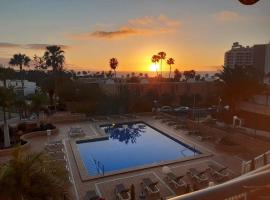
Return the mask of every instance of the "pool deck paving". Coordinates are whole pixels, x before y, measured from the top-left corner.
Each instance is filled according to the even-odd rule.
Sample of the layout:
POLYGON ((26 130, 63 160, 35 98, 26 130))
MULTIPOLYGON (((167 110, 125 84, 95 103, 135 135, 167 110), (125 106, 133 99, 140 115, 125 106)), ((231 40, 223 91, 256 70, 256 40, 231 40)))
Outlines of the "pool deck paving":
MULTIPOLYGON (((214 164, 222 166, 228 166, 228 170, 230 174, 229 180, 230 179, 241 174, 241 164, 243 159, 237 156, 237 154, 234 155, 219 151, 215 147, 211 142, 205 141, 199 141, 196 137, 188 135, 186 130, 176 130, 171 126, 164 124, 150 116, 140 116, 137 118, 106 118, 99 122, 84 121, 80 122, 76 122, 60 123, 56 125, 59 130, 59 134, 48 136, 39 136, 30 138, 31 143, 29 151, 35 152, 44 150, 45 144, 50 141, 63 140, 67 157, 67 162, 70 173, 70 177, 72 182, 69 189, 72 197, 72 199, 84 199, 87 191, 94 190, 101 196, 107 200, 116 199, 114 189, 116 185, 122 183, 129 189, 132 183, 135 187, 136 199, 140 199, 139 196, 143 189, 141 183, 143 178, 149 177, 154 181, 158 181, 158 186, 160 190, 159 195, 153 195, 147 194, 145 199, 156 199, 173 197, 174 196, 183 194, 187 191, 181 189, 177 189, 166 180, 166 176, 162 171, 162 165, 154 166, 145 169, 141 168, 138 170, 128 172, 109 176, 100 176, 90 180, 86 180, 82 179, 79 169, 83 168, 83 162, 77 162, 79 154, 74 154, 74 146, 71 145, 78 139, 102 137, 105 134, 98 128, 100 124, 116 123, 128 121, 137 121, 144 122, 177 139, 182 141, 187 144, 194 147, 207 155, 208 156, 192 160, 186 160, 167 164, 176 175, 184 175, 185 182, 190 185, 193 190, 208 187, 208 183, 204 184, 199 184, 188 174, 189 168, 195 168, 200 171, 207 170, 209 164, 214 164), (70 138, 68 133, 71 127, 80 127, 86 135, 81 138, 70 138)), ((218 184, 218 182, 206 171, 206 174, 211 182, 218 184)))

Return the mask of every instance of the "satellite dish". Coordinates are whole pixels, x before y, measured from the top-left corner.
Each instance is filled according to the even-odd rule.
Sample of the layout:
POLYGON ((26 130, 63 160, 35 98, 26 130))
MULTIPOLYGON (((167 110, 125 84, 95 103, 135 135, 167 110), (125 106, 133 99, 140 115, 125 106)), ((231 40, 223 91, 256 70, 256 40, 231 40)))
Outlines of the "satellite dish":
POLYGON ((247 5, 252 5, 258 2, 260 0, 239 0, 242 4, 247 5))

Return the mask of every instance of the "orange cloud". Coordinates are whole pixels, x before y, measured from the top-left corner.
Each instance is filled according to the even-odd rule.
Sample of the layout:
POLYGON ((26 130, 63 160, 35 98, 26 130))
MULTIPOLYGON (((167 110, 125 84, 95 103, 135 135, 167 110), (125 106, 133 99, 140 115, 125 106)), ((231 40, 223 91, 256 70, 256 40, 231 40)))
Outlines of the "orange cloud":
POLYGON ((234 22, 239 21, 243 19, 243 17, 241 16, 236 12, 225 10, 226 11, 222 11, 217 13, 213 15, 214 20, 221 22, 234 22))
MULTIPOLYGON (((25 47, 24 48, 37 50, 41 50, 46 49, 47 46, 51 46, 51 44, 27 44, 23 46, 25 47)), ((67 49, 70 47, 66 45, 57 45, 59 46, 63 49, 67 49)))
MULTIPOLYGON (((52 45, 52 44, 25 44, 7 43, 9 42, 0 42, 0 48, 17 48, 30 49, 39 50, 46 49, 46 47, 52 45)), ((64 49, 66 49, 70 47, 66 45, 65 45, 57 45, 59 46, 64 49)))
POLYGON ((75 34, 71 35, 71 38, 76 39, 90 39, 94 38, 101 39, 119 39, 126 38, 132 36, 145 36, 157 34, 162 34, 174 32, 180 27, 180 22, 176 20, 171 19, 165 15, 161 15, 157 17, 151 16, 147 16, 140 18, 132 19, 128 20, 127 24, 124 25, 120 27, 116 30, 110 31, 104 30, 100 30, 87 33, 75 34))
POLYGON ((12 43, 4 42, 0 42, 0 48, 16 48, 21 46, 22 45, 12 43))

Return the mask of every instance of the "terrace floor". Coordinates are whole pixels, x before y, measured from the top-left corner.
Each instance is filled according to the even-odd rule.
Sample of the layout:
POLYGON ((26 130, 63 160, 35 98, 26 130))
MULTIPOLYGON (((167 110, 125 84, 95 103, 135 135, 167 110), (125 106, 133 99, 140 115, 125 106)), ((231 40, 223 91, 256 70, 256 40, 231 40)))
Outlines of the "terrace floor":
MULTIPOLYGON (((31 138, 31 145, 29 150, 34 152, 44 150, 45 144, 50 141, 63 140, 66 148, 66 152, 68 160, 68 167, 70 168, 70 172, 72 183, 70 186, 70 190, 72 195, 72 199, 84 199, 87 191, 91 190, 95 190, 104 198, 108 200, 115 199, 114 189, 116 185, 122 183, 128 188, 133 184, 135 187, 136 199, 139 199, 139 195, 142 190, 141 182, 143 178, 149 177, 154 181, 159 181, 158 186, 161 192, 157 195, 152 195, 148 194, 145 199, 155 199, 172 197, 187 192, 180 189, 177 189, 167 181, 166 176, 162 171, 162 166, 158 166, 110 176, 100 177, 89 181, 82 180, 78 165, 74 156, 74 154, 71 143, 75 141, 67 135, 68 134, 70 127, 81 127, 88 138, 99 137, 103 135, 99 128, 98 128, 100 124, 111 123, 117 123, 125 121, 143 121, 154 127, 187 144, 207 153, 208 156, 200 158, 194 160, 182 161, 171 164, 168 165, 176 175, 185 175, 184 179, 190 186, 194 190, 200 189, 208 186, 208 183, 200 184, 193 180, 188 172, 189 167, 195 168, 200 171, 208 169, 208 164, 214 164, 222 166, 227 166, 230 174, 229 180, 230 179, 241 174, 241 164, 243 160, 236 154, 227 153, 216 149, 215 145, 207 141, 199 141, 196 137, 188 135, 186 130, 177 130, 172 127, 165 124, 151 116, 138 115, 137 118, 122 118, 118 116, 107 118, 101 118, 97 121, 86 121, 78 122, 60 123, 56 125, 59 130, 59 134, 48 136, 39 136, 31 138)), ((208 180, 218 184, 207 171, 208 180)))

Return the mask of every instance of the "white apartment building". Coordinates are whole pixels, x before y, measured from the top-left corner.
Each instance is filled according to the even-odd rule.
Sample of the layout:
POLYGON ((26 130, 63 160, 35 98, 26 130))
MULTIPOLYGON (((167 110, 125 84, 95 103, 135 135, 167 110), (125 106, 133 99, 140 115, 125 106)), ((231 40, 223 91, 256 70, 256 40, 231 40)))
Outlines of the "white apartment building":
POLYGON ((266 44, 257 44, 251 47, 247 46, 243 46, 241 45, 237 42, 233 43, 233 44, 231 49, 225 53, 224 65, 228 67, 243 66, 253 66, 259 70, 262 74, 266 74, 270 73, 270 43, 266 44))
MULTIPOLYGON (((37 89, 38 89, 36 83, 34 82, 29 82, 28 80, 24 80, 24 93, 22 93, 26 96, 30 94, 34 94, 37 89)), ((7 80, 6 82, 6 86, 9 87, 13 87, 16 92, 20 92, 22 88, 22 85, 21 80, 7 80)), ((3 81, 0 81, 0 86, 3 86, 4 85, 3 81)))

